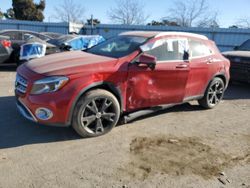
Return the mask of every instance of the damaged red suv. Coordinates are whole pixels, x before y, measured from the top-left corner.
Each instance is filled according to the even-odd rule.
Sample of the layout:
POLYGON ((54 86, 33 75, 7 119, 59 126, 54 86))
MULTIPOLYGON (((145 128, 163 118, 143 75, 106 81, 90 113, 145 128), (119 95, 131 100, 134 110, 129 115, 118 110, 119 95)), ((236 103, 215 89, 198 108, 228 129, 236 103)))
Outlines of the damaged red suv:
POLYGON ((16 77, 15 90, 17 101, 17 106, 21 114, 28 119, 43 124, 67 126, 72 125, 78 134, 84 137, 90 137, 102 135, 108 132, 115 126, 122 115, 148 108, 165 104, 173 105, 187 102, 193 100, 198 100, 199 104, 205 108, 210 109, 216 106, 221 100, 229 80, 229 70, 230 62, 221 55, 214 42, 210 41, 207 37, 195 34, 178 32, 142 32, 138 31, 123 33, 100 44, 90 49, 86 52, 80 51, 73 51, 50 55, 40 59, 31 60, 18 68, 16 77))

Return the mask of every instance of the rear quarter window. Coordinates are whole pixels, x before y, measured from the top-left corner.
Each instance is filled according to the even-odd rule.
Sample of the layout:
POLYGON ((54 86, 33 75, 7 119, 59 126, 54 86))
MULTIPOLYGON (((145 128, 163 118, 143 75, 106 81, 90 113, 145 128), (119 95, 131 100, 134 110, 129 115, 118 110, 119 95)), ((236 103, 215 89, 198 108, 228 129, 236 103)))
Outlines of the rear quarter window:
POLYGON ((210 49, 211 48, 204 43, 204 42, 198 40, 194 40, 193 39, 189 40, 189 48, 191 57, 199 57, 208 56, 212 54, 214 52, 210 49))

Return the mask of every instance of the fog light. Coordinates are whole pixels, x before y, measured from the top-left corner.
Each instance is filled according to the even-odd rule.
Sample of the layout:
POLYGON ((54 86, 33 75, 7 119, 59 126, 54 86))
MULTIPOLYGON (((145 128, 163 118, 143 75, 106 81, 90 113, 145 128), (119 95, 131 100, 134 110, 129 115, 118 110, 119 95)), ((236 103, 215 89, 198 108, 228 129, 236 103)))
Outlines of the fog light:
POLYGON ((50 110, 46 108, 38 108, 35 113, 36 117, 41 120, 48 120, 53 117, 53 112, 50 110))

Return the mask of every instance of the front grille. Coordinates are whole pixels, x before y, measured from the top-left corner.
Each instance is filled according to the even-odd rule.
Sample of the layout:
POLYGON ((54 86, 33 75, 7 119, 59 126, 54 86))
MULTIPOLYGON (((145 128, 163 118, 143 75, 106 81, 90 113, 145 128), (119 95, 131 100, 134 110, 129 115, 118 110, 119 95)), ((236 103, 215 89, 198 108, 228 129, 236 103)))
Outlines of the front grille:
POLYGON ((27 89, 28 84, 27 80, 18 74, 16 76, 15 87, 16 91, 20 92, 21 93, 25 94, 27 89))
POLYGON ((250 69, 250 58, 244 57, 234 57, 230 56, 228 57, 231 63, 231 67, 235 68, 246 69, 250 69))
POLYGON ((232 80, 241 81, 245 81, 249 82, 250 80, 250 58, 242 57, 230 57, 231 65, 230 70, 231 78, 232 80))
POLYGON ((238 62, 231 61, 231 67, 233 68, 245 70, 250 70, 250 61, 248 62, 244 61, 238 62))

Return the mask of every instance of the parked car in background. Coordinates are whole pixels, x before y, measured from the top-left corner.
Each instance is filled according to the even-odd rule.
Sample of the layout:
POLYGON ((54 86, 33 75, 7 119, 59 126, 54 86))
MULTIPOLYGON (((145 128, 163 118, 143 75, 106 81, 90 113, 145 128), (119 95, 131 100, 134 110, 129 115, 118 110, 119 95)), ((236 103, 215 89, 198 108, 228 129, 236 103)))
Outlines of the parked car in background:
POLYGON ((60 37, 64 35, 64 34, 52 32, 41 32, 39 33, 50 37, 53 39, 59 38, 60 37))
POLYGON ((199 104, 207 109, 213 108, 219 104, 227 87, 229 79, 229 70, 230 62, 220 54, 214 42, 203 36, 189 33, 173 32, 134 32, 123 33, 118 36, 93 47, 86 52, 82 51, 73 51, 55 54, 38 59, 32 60, 20 66, 17 71, 15 90, 17 102, 17 107, 22 115, 28 119, 43 124, 67 126, 72 125, 78 134, 84 137, 100 136, 110 131, 117 123, 121 115, 143 109, 165 104, 170 106, 198 99, 199 104))
POLYGON ((25 43, 26 43, 29 38, 31 38, 28 36, 34 36, 44 41, 47 41, 51 39, 51 37, 35 32, 23 30, 2 30, 1 32, 0 30, 0 35, 7 36, 8 36, 12 44, 13 51, 10 57, 10 62, 16 63, 18 64, 19 62, 20 46, 25 43))
POLYGON ((53 38, 47 35, 44 35, 44 34, 32 31, 24 30, 1 30, 0 33, 0 35, 9 36, 11 41, 18 42, 25 42, 25 40, 24 36, 27 34, 33 35, 34 36, 42 40, 47 41, 53 38))
POLYGON ((10 42, 9 37, 5 36, 1 36, 0 34, 0 64, 1 64, 7 61, 9 58, 12 52, 11 41, 10 42))
POLYGON ((64 35, 58 38, 49 40, 48 43, 55 45, 62 49, 75 50, 85 50, 90 48, 106 40, 101 36, 99 35, 64 35))
POLYGON ((240 46, 235 47, 235 50, 233 51, 224 52, 223 55, 230 60, 231 64, 230 72, 232 81, 239 81, 246 82, 250 83, 250 39, 241 44, 240 46))
POLYGON ((43 56, 51 54, 65 51, 76 50, 85 50, 92 47, 93 46, 97 45, 99 43, 104 41, 104 38, 100 36, 91 36, 71 35, 63 35, 56 39, 52 39, 48 41, 42 41, 41 39, 31 36, 30 38, 32 39, 27 40, 25 44, 21 45, 20 56, 20 60, 24 62, 25 61, 32 59, 43 57, 43 56))
POLYGON ((19 59, 20 61, 19 65, 20 64, 29 60, 32 59, 38 58, 55 53, 57 53, 63 51, 56 46, 40 39, 31 35, 29 35, 29 39, 27 39, 25 44, 21 45, 20 50, 20 55, 19 59))

